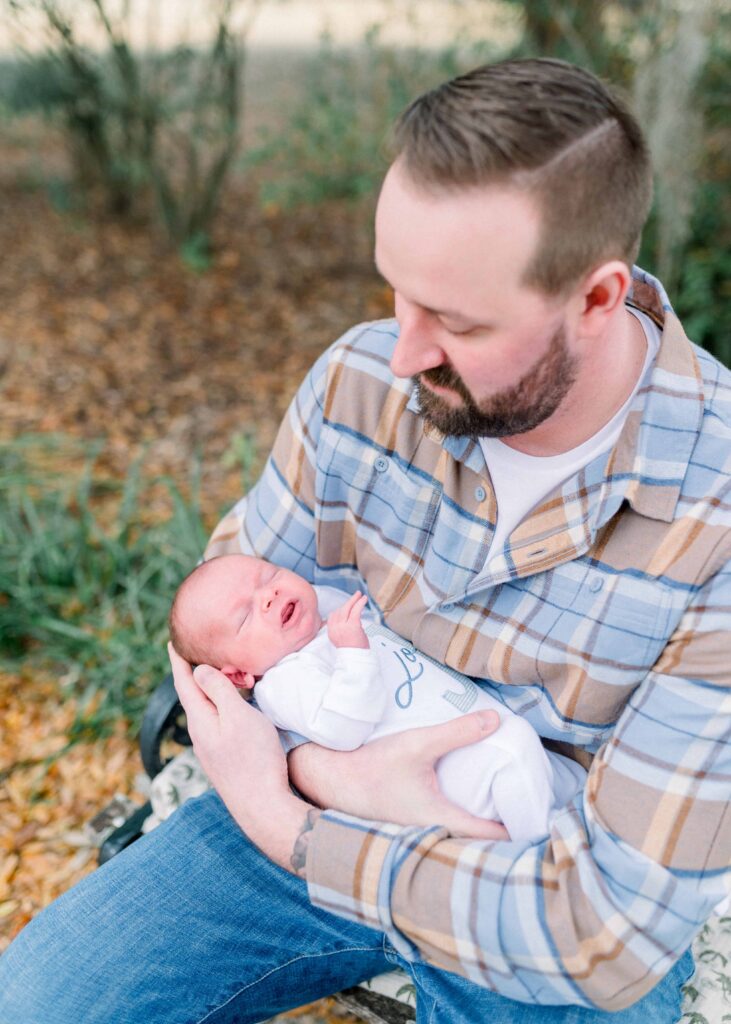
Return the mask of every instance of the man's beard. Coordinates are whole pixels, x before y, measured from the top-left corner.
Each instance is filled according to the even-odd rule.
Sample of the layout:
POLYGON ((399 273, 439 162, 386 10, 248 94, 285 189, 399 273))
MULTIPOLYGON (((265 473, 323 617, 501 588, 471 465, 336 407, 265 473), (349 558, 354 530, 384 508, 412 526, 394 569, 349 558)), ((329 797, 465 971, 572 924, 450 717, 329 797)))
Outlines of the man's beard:
POLYGON ((575 381, 578 361, 570 352, 566 343, 566 331, 562 324, 553 336, 546 354, 517 383, 479 402, 475 401, 461 378, 451 366, 443 365, 432 368, 413 378, 416 385, 420 407, 425 419, 446 436, 501 437, 521 434, 531 430, 550 417, 556 410, 575 381), (428 388, 422 380, 451 389, 462 399, 462 405, 452 406, 428 388))

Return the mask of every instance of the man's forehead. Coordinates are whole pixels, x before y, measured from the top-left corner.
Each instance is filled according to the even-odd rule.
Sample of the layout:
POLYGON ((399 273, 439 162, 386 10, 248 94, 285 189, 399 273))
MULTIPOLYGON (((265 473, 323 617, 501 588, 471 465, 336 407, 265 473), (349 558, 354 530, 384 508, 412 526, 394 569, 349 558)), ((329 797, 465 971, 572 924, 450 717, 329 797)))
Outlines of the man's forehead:
MULTIPOLYGON (((455 308, 443 307, 437 307, 423 302, 419 304, 428 312, 445 318, 459 320, 466 320, 470 318, 464 312, 455 308)), ((379 266, 378 259, 378 253, 374 253, 374 260, 377 272, 388 281, 388 274, 379 266)))
POLYGON ((465 221, 477 231, 486 220, 500 219, 508 226, 525 225, 525 233, 532 235, 540 226, 540 210, 537 199, 527 190, 510 181, 460 186, 428 186, 414 181, 407 170, 397 160, 385 175, 378 201, 376 213, 376 227, 382 226, 385 217, 391 214, 407 214, 413 210, 418 218, 439 223, 465 221))
POLYGON ((493 288, 499 296, 518 287, 537 247, 540 233, 540 217, 534 201, 525 193, 509 186, 484 186, 439 192, 427 191, 414 183, 395 165, 386 176, 377 208, 375 258, 381 273, 397 291, 424 306, 442 312, 470 316, 476 311, 465 308, 465 299, 493 288), (464 292, 461 302, 452 301, 456 282, 464 292))

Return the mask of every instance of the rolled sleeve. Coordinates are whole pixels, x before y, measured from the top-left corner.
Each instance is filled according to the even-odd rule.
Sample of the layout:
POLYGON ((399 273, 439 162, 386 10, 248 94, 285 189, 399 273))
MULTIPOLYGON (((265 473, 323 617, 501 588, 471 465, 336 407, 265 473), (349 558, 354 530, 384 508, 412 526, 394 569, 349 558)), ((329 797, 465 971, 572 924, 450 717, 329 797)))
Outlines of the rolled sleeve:
POLYGON ((385 825, 330 812, 320 818, 311 838, 307 874, 310 899, 318 907, 384 931, 398 952, 410 960, 421 960, 456 973, 515 1000, 541 1004, 572 1004, 615 1011, 634 1003, 654 986, 684 951, 710 912, 714 900, 699 901, 694 886, 675 878, 625 844, 603 834, 590 841, 581 813, 573 806, 556 820, 550 841, 537 844, 472 842, 450 837, 443 828, 422 829, 385 825), (611 873, 602 867, 607 856, 611 861, 611 873))

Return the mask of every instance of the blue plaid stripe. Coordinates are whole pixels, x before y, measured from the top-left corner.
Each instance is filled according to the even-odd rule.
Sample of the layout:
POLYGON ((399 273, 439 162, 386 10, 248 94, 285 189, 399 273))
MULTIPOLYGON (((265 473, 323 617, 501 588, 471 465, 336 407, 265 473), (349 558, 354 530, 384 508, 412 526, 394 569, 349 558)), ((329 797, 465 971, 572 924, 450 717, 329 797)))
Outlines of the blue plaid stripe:
POLYGON ((433 657, 477 679, 548 739, 559 740, 594 758, 585 792, 556 818, 549 838, 536 845, 457 841, 440 829, 406 829, 328 812, 314 829, 307 868, 311 899, 328 909, 383 929, 404 955, 437 963, 517 1000, 621 1008, 639 998, 665 973, 730 887, 731 695, 728 636, 731 613, 731 373, 687 342, 658 282, 637 270, 631 300, 664 326, 663 342, 613 452, 592 462, 513 532, 508 549, 484 562, 495 520, 494 498, 480 448, 468 439, 443 439, 424 426, 408 382, 394 380, 387 365, 398 331, 393 321, 355 327, 322 356, 297 395, 260 482, 217 528, 208 551, 252 550, 312 578, 351 591, 364 583, 384 622, 433 657))

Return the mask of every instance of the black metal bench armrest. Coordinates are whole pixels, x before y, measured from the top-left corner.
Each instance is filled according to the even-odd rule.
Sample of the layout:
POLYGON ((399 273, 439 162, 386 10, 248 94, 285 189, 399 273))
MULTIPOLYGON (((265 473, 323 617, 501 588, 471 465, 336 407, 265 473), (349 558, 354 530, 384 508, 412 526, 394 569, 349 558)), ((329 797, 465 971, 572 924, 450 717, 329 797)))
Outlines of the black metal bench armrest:
POLYGON ((183 714, 174 686, 172 674, 168 674, 151 695, 146 709, 141 728, 139 742, 143 764, 150 779, 154 779, 165 765, 161 752, 163 739, 171 738, 180 744, 189 746, 191 741, 181 721, 183 714))
POLYGON ((98 864, 102 865, 135 841, 141 835, 144 822, 151 813, 151 805, 149 801, 137 809, 124 823, 113 831, 100 847, 98 857, 98 864))
POLYGON ((335 997, 340 1005, 368 1024, 412 1024, 416 1018, 415 1007, 380 994, 363 987, 356 987, 336 993, 335 997))

